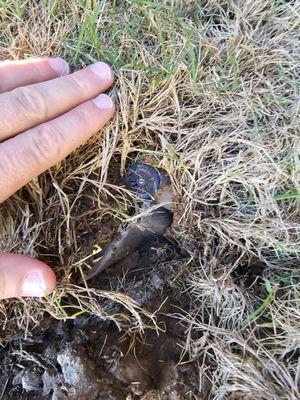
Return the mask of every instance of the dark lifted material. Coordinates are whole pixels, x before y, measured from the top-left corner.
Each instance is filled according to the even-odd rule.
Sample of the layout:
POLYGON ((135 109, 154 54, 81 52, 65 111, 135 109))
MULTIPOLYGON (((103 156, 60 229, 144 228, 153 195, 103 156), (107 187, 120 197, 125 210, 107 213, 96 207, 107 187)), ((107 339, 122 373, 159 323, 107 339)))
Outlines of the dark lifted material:
POLYGON ((144 244, 158 236, 162 236, 171 225, 173 220, 173 213, 167 208, 167 204, 160 206, 161 203, 166 201, 166 197, 171 204, 172 198, 172 193, 170 181, 165 172, 157 169, 150 165, 145 163, 138 162, 131 165, 126 172, 124 180, 127 188, 131 190, 137 198, 145 201, 142 204, 141 209, 143 216, 136 221, 129 224, 126 228, 122 229, 107 247, 100 253, 101 259, 95 263, 90 275, 86 279, 90 279, 96 276, 105 269, 121 260, 143 246, 144 244))

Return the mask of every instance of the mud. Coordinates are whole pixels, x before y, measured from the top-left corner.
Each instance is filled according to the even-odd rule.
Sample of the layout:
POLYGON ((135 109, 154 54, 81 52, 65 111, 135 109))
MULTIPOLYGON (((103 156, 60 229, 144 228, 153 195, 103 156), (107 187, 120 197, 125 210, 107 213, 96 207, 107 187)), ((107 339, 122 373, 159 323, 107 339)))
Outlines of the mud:
POLYGON ((126 335, 118 330, 115 324, 90 315, 84 315, 74 320, 64 322, 45 319, 43 328, 24 339, 15 340, 8 343, 0 350, 0 360, 2 367, 2 373, 0 379, 0 399, 41 399, 62 400, 66 399, 149 400, 160 399, 165 400, 194 399, 199 390, 199 370, 197 365, 181 359, 180 337, 184 334, 183 329, 175 318, 168 316, 176 311, 176 304, 183 306, 188 302, 173 283, 188 256, 172 238, 160 238, 149 242, 129 257, 105 271, 90 283, 95 286, 104 289, 116 287, 121 277, 124 291, 149 310, 156 311, 164 303, 157 315, 159 330, 146 329, 144 334, 136 334, 126 335))
POLYGON ((1 379, 1 386, 4 391, 2 398, 7 399, 146 399, 192 399, 192 393, 196 394, 198 385, 198 370, 196 365, 183 364, 177 365, 180 355, 180 349, 174 336, 167 330, 159 335, 153 332, 144 336, 134 347, 135 351, 129 351, 130 339, 124 340, 119 332, 112 326, 105 326, 97 321, 85 321, 85 333, 77 324, 69 323, 63 325, 59 323, 53 328, 46 330, 43 336, 43 346, 39 347, 25 340, 12 342, 1 361, 4 369, 1 379))

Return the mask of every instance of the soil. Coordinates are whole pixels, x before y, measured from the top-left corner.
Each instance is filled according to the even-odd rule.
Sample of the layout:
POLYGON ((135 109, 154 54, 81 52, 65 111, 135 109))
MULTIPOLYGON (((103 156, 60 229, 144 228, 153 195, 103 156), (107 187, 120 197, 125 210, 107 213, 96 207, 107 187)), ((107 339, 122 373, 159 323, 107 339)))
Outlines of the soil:
MULTIPOLYGON (((44 325, 25 339, 21 338, 7 343, 0 351, 0 360, 2 367, 2 373, 0 379, 0 399, 39 400, 45 399, 60 400, 66 399, 147 400, 161 399, 165 400, 194 399, 199 394, 199 366, 194 362, 189 362, 181 357, 180 339, 183 335, 183 328, 175 318, 169 316, 176 311, 176 303, 182 307, 189 302, 174 284, 187 256, 173 239, 159 237, 148 243, 141 249, 102 273, 92 281, 92 285, 105 289, 111 288, 121 277, 124 291, 149 310, 155 311, 163 304, 157 315, 159 330, 146 329, 144 334, 127 334, 118 330, 115 324, 91 315, 85 315, 66 322, 45 318, 44 325)), ((208 398, 209 389, 201 388, 201 398, 208 398)))

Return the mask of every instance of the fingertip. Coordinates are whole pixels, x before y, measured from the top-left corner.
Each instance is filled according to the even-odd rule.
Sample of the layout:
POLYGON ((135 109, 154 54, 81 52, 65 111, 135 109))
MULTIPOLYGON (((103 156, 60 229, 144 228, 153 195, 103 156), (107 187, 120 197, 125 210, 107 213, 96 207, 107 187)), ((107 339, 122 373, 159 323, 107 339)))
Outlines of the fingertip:
POLYGON ((95 63, 88 66, 87 68, 90 70, 102 80, 102 81, 107 82, 108 87, 112 85, 114 81, 114 73, 111 67, 107 64, 104 62, 100 61, 95 63))
POLYGON ((106 94, 100 94, 100 95, 91 100, 91 103, 98 108, 96 108, 97 112, 94 119, 97 125, 96 130, 102 129, 102 128, 105 124, 111 120, 115 113, 115 104, 111 97, 106 94))
POLYGON ((102 110, 110 110, 114 111, 114 103, 110 96, 109 96, 105 94, 101 94, 92 100, 97 107, 102 110))
POLYGON ((53 58, 49 58, 48 61, 49 66, 50 66, 58 76, 62 76, 67 75, 70 73, 70 68, 68 64, 63 58, 59 57, 55 57, 53 58))
POLYGON ((50 293, 55 289, 56 283, 56 278, 54 273, 51 268, 42 262, 24 255, 16 254, 0 254, 0 299, 5 299, 15 297, 42 297, 50 293))
POLYGON ((56 278, 54 273, 46 264, 39 262, 36 266, 32 266, 31 270, 25 275, 22 281, 21 288, 21 296, 26 297, 42 297, 50 293, 55 289, 56 283, 56 278))

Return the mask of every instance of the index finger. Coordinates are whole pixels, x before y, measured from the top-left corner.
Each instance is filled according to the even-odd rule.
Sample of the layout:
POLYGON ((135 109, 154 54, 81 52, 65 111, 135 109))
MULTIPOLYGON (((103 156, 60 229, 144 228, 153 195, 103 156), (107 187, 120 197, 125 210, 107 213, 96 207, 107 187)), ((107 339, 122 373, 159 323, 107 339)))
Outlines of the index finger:
POLYGON ((110 67, 106 64, 102 62, 97 62, 84 69, 65 76, 40 83, 18 88, 12 91, 6 93, 0 94, 0 141, 8 138, 44 122, 52 119, 62 114, 76 106, 94 97, 108 89, 113 84, 113 73, 110 67))
POLYGON ((104 126, 112 116, 114 112, 114 105, 112 100, 106 94, 102 94, 97 97, 78 106, 66 113, 48 122, 42 124, 23 133, 5 141, 0 146, 0 203, 28 182, 56 163, 64 158, 86 140, 104 126))
POLYGON ((68 74, 70 69, 66 61, 59 57, 53 58, 33 58, 24 60, 10 61, 4 61, 0 62, 0 93, 12 90, 18 87, 24 86, 56 78, 68 74))

